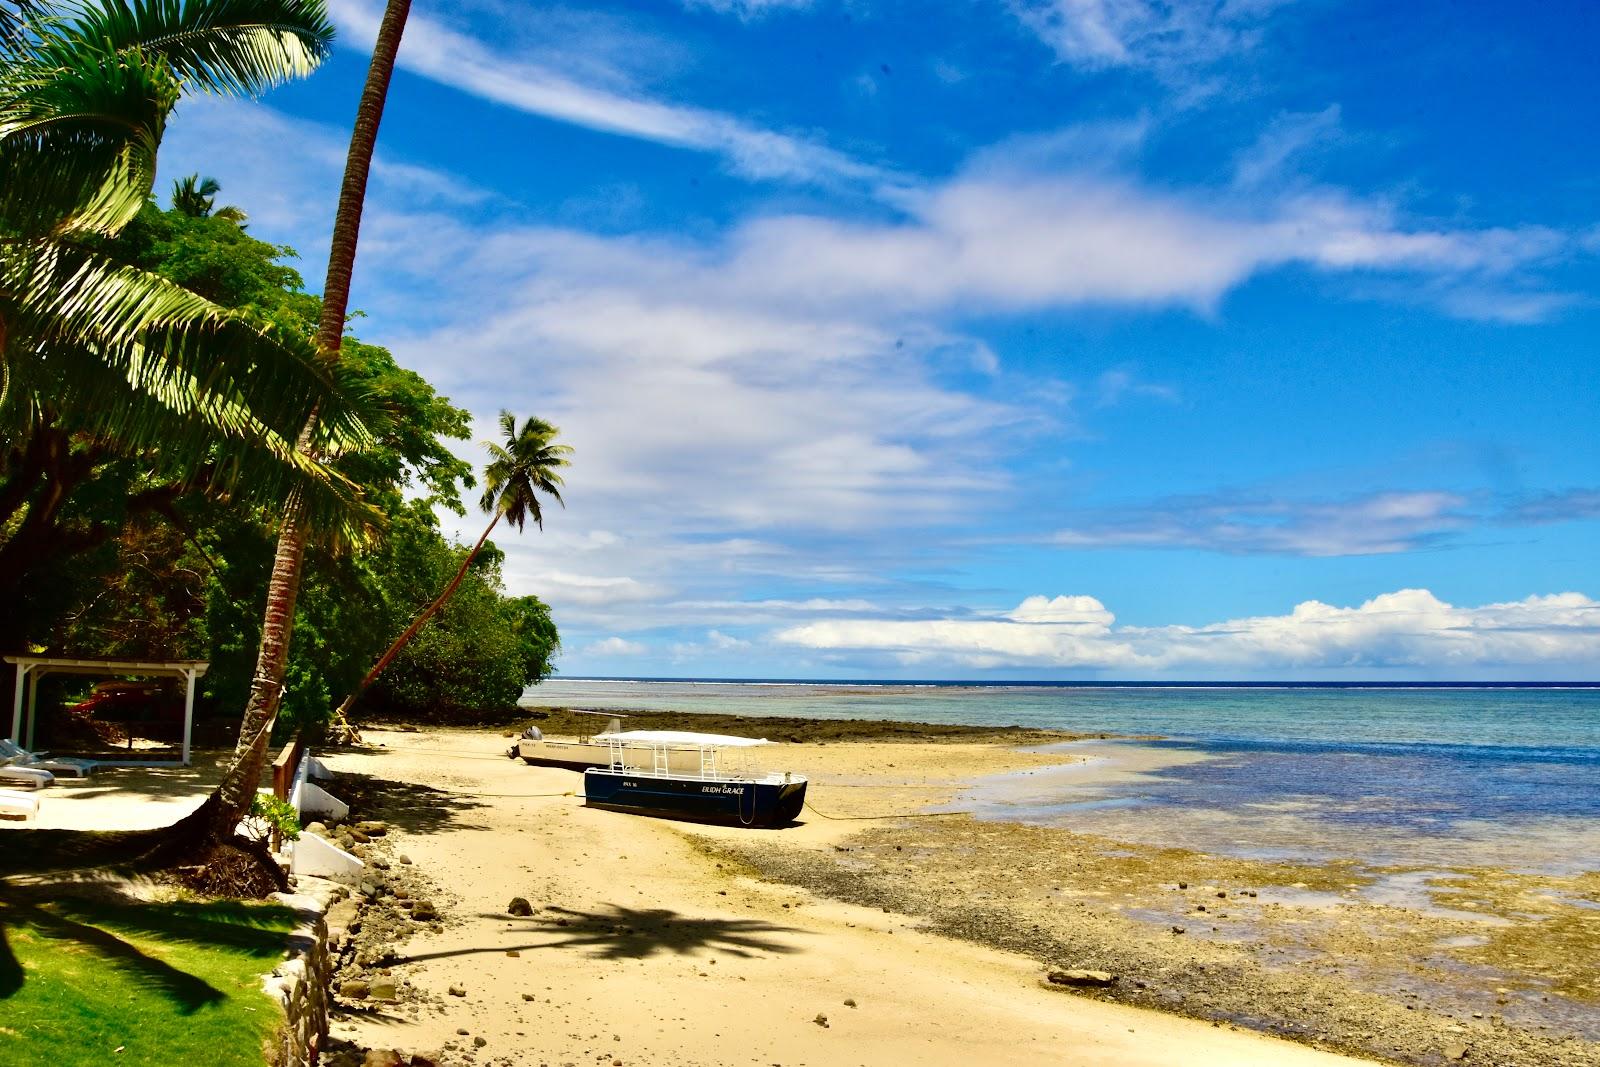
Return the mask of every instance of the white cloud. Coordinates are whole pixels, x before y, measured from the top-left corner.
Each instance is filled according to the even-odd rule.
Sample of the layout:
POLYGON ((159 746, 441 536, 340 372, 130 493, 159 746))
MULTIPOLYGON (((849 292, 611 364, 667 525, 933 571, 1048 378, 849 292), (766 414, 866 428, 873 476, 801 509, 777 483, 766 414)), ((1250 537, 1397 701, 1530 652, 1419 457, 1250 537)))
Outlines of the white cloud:
MULTIPOLYGON (((656 100, 625 85, 609 87, 587 83, 543 63, 503 54, 481 41, 422 15, 411 15, 397 63, 401 68, 475 96, 532 114, 612 134, 723 155, 735 172, 754 179, 873 182, 887 179, 886 173, 827 147, 756 126, 722 112, 656 100)), ((376 37, 382 7, 365 0, 333 0, 329 7, 345 42, 361 48, 376 37)))
POLYGON ((1416 550, 1476 521, 1477 517, 1466 512, 1467 500, 1456 494, 1434 491, 1378 492, 1341 500, 1301 500, 1230 495, 1179 497, 1131 508, 1089 514, 1074 527, 1056 532, 1049 541, 1072 548, 1123 547, 1196 548, 1235 554, 1278 554, 1319 557, 1384 554, 1416 550))
POLYGON ((746 20, 756 19, 776 12, 790 10, 806 10, 813 6, 815 0, 684 0, 685 6, 692 9, 699 8, 710 10, 722 14, 731 14, 746 20))
POLYGON ((650 651, 645 645, 618 637, 612 636, 586 646, 582 651, 585 655, 601 657, 632 656, 642 655, 650 651))
POLYGON ((1140 68, 1171 76, 1250 51, 1258 44, 1266 17, 1280 0, 1043 0, 1007 0, 1013 14, 1055 52, 1059 60, 1090 71, 1114 68, 1140 68))
POLYGON ((1006 616, 984 620, 826 620, 789 628, 775 634, 777 641, 814 651, 867 656, 903 664, 948 664, 971 668, 1044 667, 1145 673, 1183 670, 1256 672, 1339 668, 1372 669, 1400 668, 1427 672, 1504 667, 1559 665, 1590 667, 1600 665, 1600 601, 1572 592, 1473 607, 1456 607, 1419 588, 1380 595, 1355 607, 1336 607, 1313 600, 1300 603, 1288 615, 1242 618, 1203 626, 1117 627, 1110 612, 1093 597, 1032 597, 1006 616))
POLYGON ((1241 153, 1235 163, 1234 184, 1244 188, 1257 188, 1282 178, 1290 162, 1315 147, 1335 142, 1343 136, 1341 126, 1341 108, 1335 103, 1319 112, 1303 113, 1285 112, 1272 121, 1249 149, 1241 153))

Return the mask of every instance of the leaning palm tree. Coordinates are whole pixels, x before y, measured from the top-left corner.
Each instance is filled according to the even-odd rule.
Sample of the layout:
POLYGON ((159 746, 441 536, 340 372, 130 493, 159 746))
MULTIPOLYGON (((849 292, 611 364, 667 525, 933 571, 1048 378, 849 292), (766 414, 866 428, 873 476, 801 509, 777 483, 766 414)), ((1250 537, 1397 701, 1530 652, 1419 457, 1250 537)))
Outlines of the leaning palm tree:
MULTIPOLYGON (((207 840, 227 840, 251 806, 265 765, 270 736, 279 707, 307 541, 313 527, 300 494, 293 493, 286 499, 269 585, 257 660, 234 757, 217 788, 191 819, 202 825, 207 840)), ((335 218, 320 317, 315 343, 321 360, 332 368, 338 365, 368 178, 387 93, 410 8, 410 0, 389 0, 379 29, 356 116, 335 218)), ((302 451, 316 453, 320 411, 312 411, 297 443, 302 451)))
POLYGON ((242 209, 233 205, 215 207, 215 198, 222 188, 215 177, 202 177, 198 174, 191 174, 174 182, 171 204, 173 209, 186 216, 193 218, 215 218, 236 223, 243 226, 248 217, 242 209))
POLYGON ((61 411, 71 411, 78 430, 130 452, 159 448, 165 462, 205 486, 263 503, 296 491, 327 522, 360 511, 354 487, 294 444, 311 411, 321 411, 324 447, 362 436, 353 398, 305 339, 261 324, 244 312, 224 309, 153 274, 115 263, 98 247, 132 221, 150 195, 165 122, 182 94, 195 91, 252 95, 314 69, 329 51, 332 33, 322 0, 133 0, 56 4, 0 0, 0 436, 22 441, 61 411))
POLYGON ((445 606, 462 582, 471 566, 501 518, 521 532, 529 518, 542 530, 541 492, 561 504, 560 488, 565 483, 558 470, 569 465, 570 446, 554 443, 559 429, 535 417, 528 418, 519 429, 511 412, 501 411, 499 425, 506 444, 483 442, 492 457, 484 472, 485 489, 479 505, 492 519, 439 595, 420 612, 370 669, 353 694, 347 697, 335 713, 335 721, 341 720, 359 697, 421 629, 425 623, 445 606))

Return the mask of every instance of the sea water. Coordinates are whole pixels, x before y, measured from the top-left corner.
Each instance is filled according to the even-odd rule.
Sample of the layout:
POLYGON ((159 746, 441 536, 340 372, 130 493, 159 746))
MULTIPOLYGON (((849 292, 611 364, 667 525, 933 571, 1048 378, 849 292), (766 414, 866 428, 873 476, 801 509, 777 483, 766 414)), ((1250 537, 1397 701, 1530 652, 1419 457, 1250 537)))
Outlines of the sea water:
POLYGON ((1378 865, 1487 866, 1554 872, 1600 869, 1600 686, 1191 685, 742 682, 560 679, 529 689, 524 702, 596 709, 642 709, 1022 726, 1159 738, 1154 741, 1093 741, 1066 746, 1086 760, 1059 770, 982 781, 954 805, 984 817, 1061 824, 1122 839, 1268 858, 1354 858, 1378 865))

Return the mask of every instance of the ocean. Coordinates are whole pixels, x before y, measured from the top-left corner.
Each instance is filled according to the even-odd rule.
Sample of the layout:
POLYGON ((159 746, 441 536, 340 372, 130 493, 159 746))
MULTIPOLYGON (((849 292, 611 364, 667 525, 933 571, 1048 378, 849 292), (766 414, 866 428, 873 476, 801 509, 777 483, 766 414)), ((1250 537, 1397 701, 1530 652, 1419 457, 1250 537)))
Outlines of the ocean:
POLYGON ((949 683, 554 679, 527 690, 526 703, 601 709, 645 709, 1022 726, 1161 738, 1155 741, 1094 741, 1068 746, 1089 760, 1055 771, 981 781, 954 806, 984 817, 1059 824, 1124 840, 1265 858, 1354 859, 1374 866, 1492 866, 1555 873, 1600 869, 1600 686, 1347 684, 949 683))

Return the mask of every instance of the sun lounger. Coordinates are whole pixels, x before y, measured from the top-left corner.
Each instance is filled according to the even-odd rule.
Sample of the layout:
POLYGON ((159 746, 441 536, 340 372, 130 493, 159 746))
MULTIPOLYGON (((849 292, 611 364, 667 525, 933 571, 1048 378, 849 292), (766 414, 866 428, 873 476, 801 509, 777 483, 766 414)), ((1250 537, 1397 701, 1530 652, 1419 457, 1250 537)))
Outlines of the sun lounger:
POLYGON ((0 818, 19 819, 24 821, 37 815, 40 803, 37 798, 24 794, 0 789, 0 818))
POLYGON ((86 777, 94 770, 95 762, 90 760, 49 758, 30 752, 9 739, 0 739, 0 765, 48 771, 56 777, 86 777))
POLYGON ((54 783, 54 777, 49 771, 27 767, 18 767, 3 763, 0 767, 0 786, 16 789, 25 789, 32 790, 46 787, 54 783))

